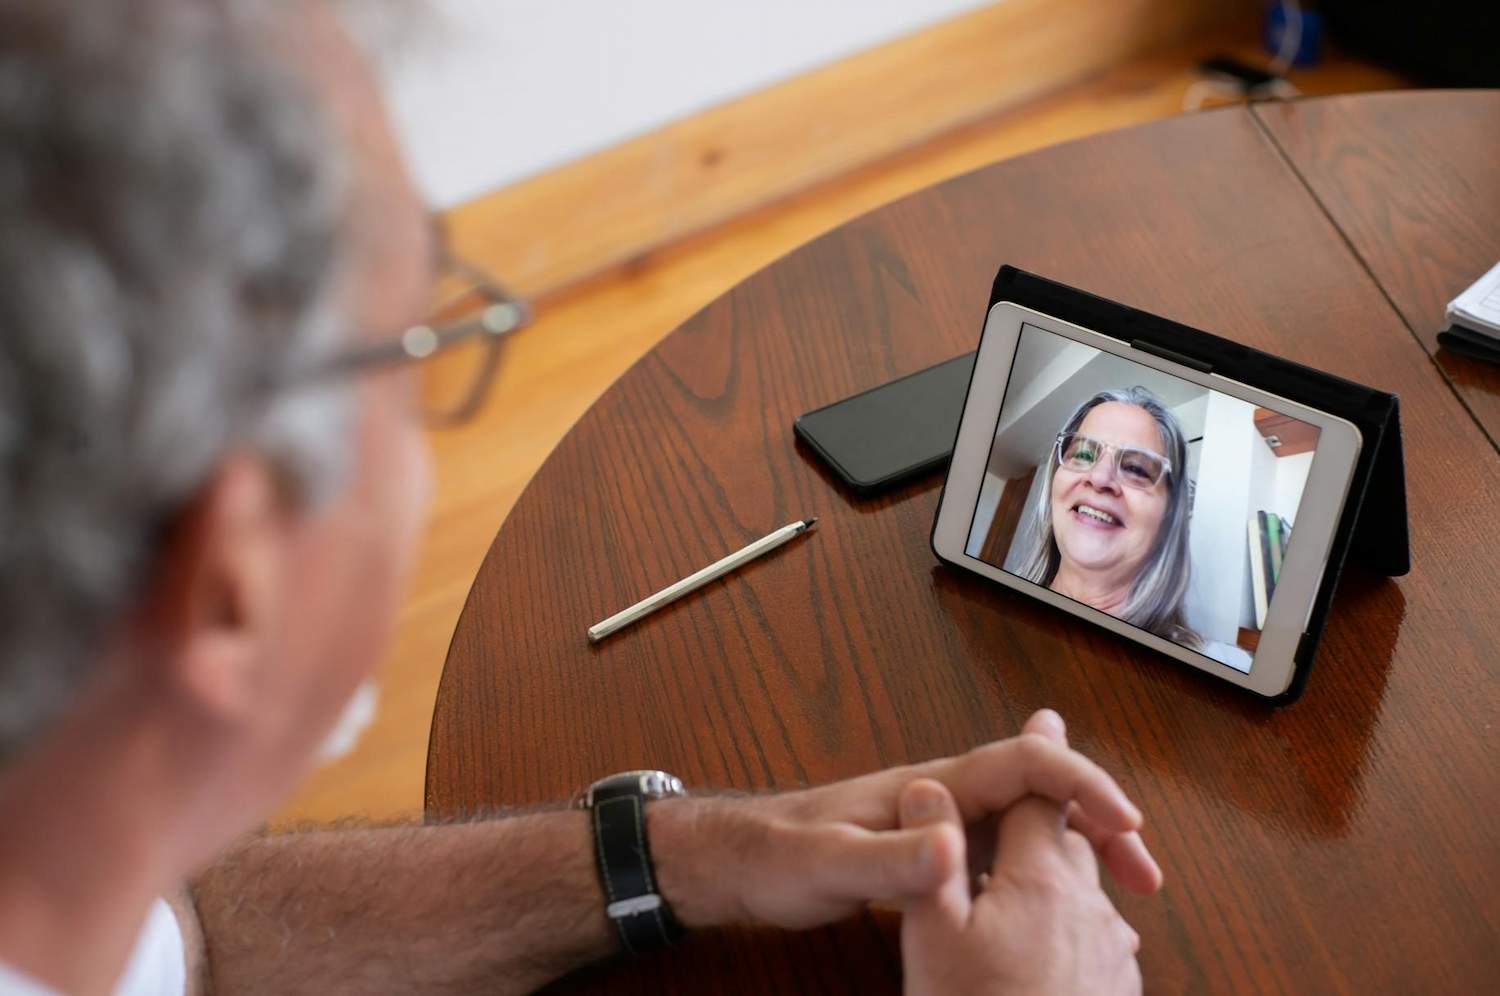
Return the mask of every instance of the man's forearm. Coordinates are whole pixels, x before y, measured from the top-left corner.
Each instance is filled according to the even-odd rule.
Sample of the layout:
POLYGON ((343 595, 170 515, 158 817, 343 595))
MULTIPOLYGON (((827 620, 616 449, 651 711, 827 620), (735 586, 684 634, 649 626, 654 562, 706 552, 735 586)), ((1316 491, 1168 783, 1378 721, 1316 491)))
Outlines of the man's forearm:
MULTIPOLYGON (((452 826, 324 830, 260 838, 241 844, 193 884, 193 897, 213 993, 523 992, 620 949, 605 914, 587 813, 563 811, 452 826)), ((901 791, 916 778, 932 779, 952 795, 960 819, 973 826, 1035 794, 1078 807, 1100 856, 1124 885, 1147 894, 1160 886, 1160 872, 1139 838, 1140 813, 1106 772, 1053 738, 1030 732, 953 757, 879 772, 818 788, 746 798, 693 797, 652 802, 645 813, 659 890, 689 930, 743 922, 805 930, 851 915, 869 901, 905 901, 925 896, 951 876, 963 856, 944 827, 902 828, 896 809, 901 791)))
POLYGON ((591 828, 584 812, 559 811, 460 825, 318 830, 258 837, 239 845, 193 883, 192 896, 201 927, 206 981, 215 996, 243 993, 528 992, 576 967, 619 950, 605 917, 593 859, 591 828))

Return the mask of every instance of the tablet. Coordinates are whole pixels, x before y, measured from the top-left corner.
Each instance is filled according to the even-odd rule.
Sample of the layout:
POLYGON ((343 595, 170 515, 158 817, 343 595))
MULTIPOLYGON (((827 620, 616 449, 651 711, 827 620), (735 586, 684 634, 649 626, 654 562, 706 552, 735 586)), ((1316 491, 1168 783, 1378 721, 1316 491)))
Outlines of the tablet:
POLYGON ((1311 614, 1363 442, 1357 426, 1342 418, 1132 346, 1124 341, 1003 301, 989 310, 933 532, 933 549, 942 560, 1019 591, 1260 695, 1274 698, 1288 689, 1295 675, 1295 655, 1311 614))

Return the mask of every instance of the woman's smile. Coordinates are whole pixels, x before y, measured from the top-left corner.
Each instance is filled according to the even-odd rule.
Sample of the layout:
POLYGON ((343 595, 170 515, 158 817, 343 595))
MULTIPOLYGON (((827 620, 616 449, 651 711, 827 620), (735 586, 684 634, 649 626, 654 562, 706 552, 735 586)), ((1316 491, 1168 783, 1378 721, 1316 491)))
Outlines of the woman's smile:
POLYGON ((1079 501, 1071 510, 1074 515, 1078 517, 1080 522, 1091 528, 1110 529, 1118 529, 1124 527, 1119 514, 1099 505, 1079 501))

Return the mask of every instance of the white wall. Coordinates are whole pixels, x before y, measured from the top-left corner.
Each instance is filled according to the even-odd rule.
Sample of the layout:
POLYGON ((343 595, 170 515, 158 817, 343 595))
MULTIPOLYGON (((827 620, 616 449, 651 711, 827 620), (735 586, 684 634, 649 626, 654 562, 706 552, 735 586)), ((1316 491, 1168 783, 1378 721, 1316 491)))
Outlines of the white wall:
POLYGON ((1185 609, 1189 625, 1208 638, 1234 644, 1239 627, 1256 628, 1248 546, 1248 525, 1251 514, 1263 510, 1277 513, 1293 524, 1314 453, 1278 458, 1254 426, 1254 406, 1223 395, 1210 394, 1203 433, 1205 440, 1197 473, 1197 496, 1190 533, 1190 552, 1194 574, 1185 609))
POLYGON ((1274 511, 1291 523, 1295 523, 1299 504, 1314 457, 1314 451, 1276 458, 1276 476, 1272 504, 1266 506, 1267 510, 1274 511))
POLYGON ((1206 390, 1200 397, 1175 406, 1172 410, 1182 428, 1187 441, 1188 463, 1185 474, 1190 481, 1197 481, 1202 448, 1202 440, 1207 413, 1208 393, 1206 390))
POLYGON ((421 187, 435 206, 446 206, 520 179, 669 122, 963 12, 988 5, 995 0, 762 0, 753 3, 701 0, 426 0, 418 27, 385 46, 388 99, 421 187))
POLYGON ((1104 354, 1096 348, 1061 337, 1036 333, 1024 328, 1013 360, 997 436, 1005 435, 1026 415, 1038 406, 1050 400, 1090 361, 1104 354))
POLYGON ((1254 479, 1255 446, 1266 449, 1253 425, 1253 405, 1213 392, 1208 398, 1198 470, 1196 496, 1189 538, 1193 576, 1185 606, 1188 624, 1208 639, 1234 644, 1242 621, 1247 580, 1247 512, 1254 479))

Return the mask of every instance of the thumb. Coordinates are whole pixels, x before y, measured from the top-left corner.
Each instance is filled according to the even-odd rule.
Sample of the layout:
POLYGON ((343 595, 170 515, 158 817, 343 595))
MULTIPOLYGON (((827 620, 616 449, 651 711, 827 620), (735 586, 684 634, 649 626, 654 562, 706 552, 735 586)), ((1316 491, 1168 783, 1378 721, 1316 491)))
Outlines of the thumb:
POLYGON ((932 779, 917 779, 905 786, 899 797, 899 815, 903 830, 943 831, 930 834, 929 847, 946 849, 941 862, 933 862, 941 867, 941 873, 925 892, 912 898, 904 908, 903 933, 961 929, 968 923, 972 902, 968 877, 964 824, 952 795, 944 785, 932 779))

